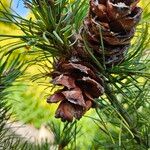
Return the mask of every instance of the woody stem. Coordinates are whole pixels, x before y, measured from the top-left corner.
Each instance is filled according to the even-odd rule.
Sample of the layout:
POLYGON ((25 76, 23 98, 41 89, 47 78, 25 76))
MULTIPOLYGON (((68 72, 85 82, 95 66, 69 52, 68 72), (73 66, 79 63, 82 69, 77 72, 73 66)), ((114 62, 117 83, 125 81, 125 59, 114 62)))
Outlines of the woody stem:
POLYGON ((63 150, 64 148, 61 144, 58 146, 58 150, 63 150))

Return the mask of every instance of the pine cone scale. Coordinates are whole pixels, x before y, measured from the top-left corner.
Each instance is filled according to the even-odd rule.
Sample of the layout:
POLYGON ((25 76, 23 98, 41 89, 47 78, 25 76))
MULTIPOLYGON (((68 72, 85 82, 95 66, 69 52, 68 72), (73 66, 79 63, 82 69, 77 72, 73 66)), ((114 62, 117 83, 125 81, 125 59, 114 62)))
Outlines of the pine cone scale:
POLYGON ((58 109, 56 110, 55 117, 57 118, 61 118, 62 121, 64 121, 68 120, 70 122, 73 120, 74 112, 75 111, 73 106, 69 103, 65 101, 62 101, 59 105, 58 109))
POLYGON ((78 86, 79 86, 86 89, 89 93, 92 93, 90 94, 94 96, 92 97, 98 98, 96 97, 100 97, 98 96, 104 93, 104 89, 102 85, 101 85, 96 81, 92 79, 89 77, 83 77, 83 78, 78 80, 77 83, 78 81, 78 86))
POLYGON ((83 92, 79 89, 81 88, 75 88, 75 89, 68 91, 66 91, 62 92, 66 99, 71 103, 79 105, 83 107, 85 107, 85 103, 82 93, 83 92))
POLYGON ((47 103, 57 103, 57 102, 65 100, 65 98, 63 94, 62 95, 61 91, 57 91, 57 92, 53 94, 53 95, 48 98, 47 99, 47 103))
POLYGON ((74 79, 69 76, 67 76, 63 74, 62 74, 58 76, 52 80, 52 83, 56 85, 62 85, 68 88, 69 89, 77 87, 76 86, 74 82, 74 79))
POLYGON ((95 76, 93 71, 89 68, 81 64, 71 63, 67 63, 69 64, 63 64, 62 66, 64 70, 77 70, 81 72, 82 73, 83 73, 87 74, 91 76, 95 76))

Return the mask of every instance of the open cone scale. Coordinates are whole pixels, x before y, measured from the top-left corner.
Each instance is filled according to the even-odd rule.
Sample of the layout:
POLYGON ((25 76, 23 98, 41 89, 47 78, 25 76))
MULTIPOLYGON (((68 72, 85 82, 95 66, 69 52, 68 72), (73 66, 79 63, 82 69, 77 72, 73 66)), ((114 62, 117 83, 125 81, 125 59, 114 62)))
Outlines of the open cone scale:
POLYGON ((141 8, 136 6, 139 0, 90 0, 90 5, 89 12, 83 23, 79 37, 80 37, 77 41, 70 56, 66 56, 66 58, 59 58, 57 62, 54 65, 54 70, 51 74, 52 80, 53 85, 60 85, 64 87, 63 89, 57 91, 51 96, 47 100, 48 103, 55 103, 60 102, 55 115, 56 118, 61 118, 62 121, 67 121, 71 122, 74 118, 79 119, 84 115, 86 111, 92 107, 96 107, 95 99, 101 96, 105 92, 103 78, 97 75, 97 68, 95 64, 91 61, 90 56, 86 53, 84 49, 85 47, 84 42, 85 38, 93 52, 93 56, 94 55, 103 61, 103 56, 105 59, 105 64, 107 68, 120 64, 125 59, 125 55, 130 45, 130 42, 134 35, 136 26, 140 20, 142 12, 141 8), (101 44, 101 36, 103 42, 101 44), (102 45, 104 46, 102 49, 102 45))

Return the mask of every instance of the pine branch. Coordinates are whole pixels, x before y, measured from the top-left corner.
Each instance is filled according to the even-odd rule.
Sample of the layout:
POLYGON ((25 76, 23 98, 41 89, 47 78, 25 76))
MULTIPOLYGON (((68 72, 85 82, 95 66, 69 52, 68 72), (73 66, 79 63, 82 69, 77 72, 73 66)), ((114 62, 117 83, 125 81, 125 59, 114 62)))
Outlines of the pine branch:
MULTIPOLYGON (((75 1, 71 4, 66 0, 53 1, 45 0, 26 0, 25 5, 32 10, 35 19, 25 19, 17 15, 10 14, 8 10, 0 11, 0 13, 4 16, 1 21, 14 24, 23 31, 24 35, 18 36, 6 35, 1 35, 2 37, 19 38, 23 43, 11 43, 8 47, 4 46, 3 48, 10 48, 6 54, 8 54, 21 47, 33 47, 34 51, 29 50, 29 54, 38 54, 38 59, 33 58, 33 62, 43 61, 47 61, 47 58, 53 57, 52 63, 53 67, 53 71, 46 74, 52 78, 52 83, 55 85, 62 85, 64 88, 55 92, 54 94, 47 99, 47 102, 54 103, 61 101, 55 116, 62 119, 62 121, 73 121, 73 119, 80 119, 89 108, 96 107, 95 100, 93 99, 97 99, 105 93, 107 98, 102 101, 110 101, 103 106, 104 110, 109 104, 112 108, 109 113, 111 114, 115 111, 117 121, 121 119, 121 123, 113 123, 106 117, 106 119, 112 125, 120 125, 119 142, 119 148, 121 142, 122 132, 127 130, 133 137, 139 146, 143 146, 148 147, 148 143, 145 139, 145 135, 148 140, 148 134, 144 130, 148 129, 140 124, 145 124, 140 119, 136 122, 142 126, 138 128, 135 125, 134 115, 137 115, 136 120, 140 114, 136 109, 147 104, 147 92, 149 73, 149 63, 148 56, 145 56, 144 51, 149 48, 149 34, 148 23, 145 25, 149 16, 148 12, 143 18, 141 22, 145 23, 141 29, 142 24, 137 30, 136 36, 131 46, 131 39, 134 35, 135 27, 139 21, 142 11, 137 5, 138 1, 126 1, 122 2, 110 1, 97 1, 91 0, 89 6, 90 6, 88 16, 87 13, 88 4, 80 1, 75 1), (138 97, 140 92, 144 95, 143 100, 144 104, 139 103, 138 97), (138 82, 139 77, 143 77, 145 81, 141 87, 138 82), (123 108, 126 103, 128 109, 123 108)), ((62 149, 70 143, 72 135, 68 134, 71 132, 73 135, 72 128, 74 126, 67 123, 67 130, 63 129, 62 133, 63 139, 60 138, 60 132, 57 134, 59 149, 62 149)), ((103 128, 99 125, 101 129, 107 134, 108 134, 113 143, 110 147, 116 147, 115 142, 115 135, 112 136, 110 132, 107 129, 104 122, 102 121, 103 128)), ((100 110, 101 102, 98 102, 100 110)), ((110 115, 109 114, 105 112, 105 116, 110 115)), ((129 135, 125 138, 131 139, 129 135)), ((122 147, 125 148, 124 142, 122 147)), ((125 132, 122 136, 126 136, 125 132)))
POLYGON ((133 134, 134 135, 134 139, 136 140, 139 145, 141 145, 141 144, 145 146, 145 148, 149 148, 149 147, 145 141, 144 142, 144 138, 143 140, 140 134, 139 136, 139 133, 136 128, 133 127, 134 123, 132 119, 131 119, 129 114, 125 111, 123 107, 118 101, 114 94, 112 94, 113 92, 111 89, 110 85, 106 84, 105 85, 105 92, 107 96, 107 97, 111 103, 113 107, 117 109, 117 110, 128 124, 130 130, 133 134))
POLYGON ((25 150, 30 150, 34 149, 41 150, 44 148, 45 150, 49 150, 50 146, 51 146, 50 143, 43 143, 40 145, 36 144, 32 144, 24 139, 25 138, 18 136, 20 135, 16 135, 15 131, 11 128, 14 128, 10 125, 14 123, 12 122, 10 122, 12 114, 11 111, 12 105, 8 105, 8 101, 10 100, 10 97, 9 97, 13 91, 12 88, 14 85, 14 83, 18 81, 19 83, 19 77, 21 77, 23 75, 27 65, 23 60, 21 55, 15 56, 15 54, 11 53, 13 54, 4 55, 1 51, 0 56, 0 101, 0 149, 3 150, 10 149, 14 150, 18 149, 25 150))
POLYGON ((3 56, 5 55, 0 54, 0 61, 1 59, 0 66, 0 100, 1 98, 0 105, 0 111, 1 109, 0 118, 0 142, 1 140, 0 144, 2 149, 5 149, 6 144, 7 146, 7 148, 12 147, 19 147, 19 145, 16 145, 20 143, 20 141, 18 137, 14 135, 15 134, 10 132, 12 131, 8 128, 6 128, 6 124, 10 117, 9 111, 11 107, 7 105, 7 100, 6 100, 8 95, 9 95, 11 91, 8 90, 9 87, 12 86, 13 83, 16 79, 18 77, 22 74, 21 70, 22 66, 22 64, 23 63, 19 62, 20 56, 17 57, 13 59, 11 56, 12 55, 3 56), (6 90, 7 89, 7 92, 6 90))

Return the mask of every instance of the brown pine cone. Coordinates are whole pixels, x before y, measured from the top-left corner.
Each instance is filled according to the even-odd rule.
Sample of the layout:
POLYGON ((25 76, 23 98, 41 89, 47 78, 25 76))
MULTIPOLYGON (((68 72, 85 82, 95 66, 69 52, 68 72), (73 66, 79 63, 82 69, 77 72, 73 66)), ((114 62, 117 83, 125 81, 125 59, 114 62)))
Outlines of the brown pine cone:
POLYGON ((124 55, 127 51, 129 47, 131 39, 133 38, 135 31, 135 27, 139 21, 141 16, 142 11, 141 8, 140 8, 136 6, 139 1, 140 0, 90 0, 90 9, 88 17, 86 18, 84 22, 84 26, 82 30, 82 35, 84 34, 91 47, 97 57, 102 58, 102 49, 100 39, 100 34, 102 34, 103 43, 104 43, 105 62, 107 66, 111 66, 119 63, 123 61, 124 59, 124 55))
POLYGON ((99 59, 103 59, 102 43, 100 41, 100 30, 103 39, 105 59, 105 63, 107 67, 115 65, 123 61, 125 53, 128 49, 130 45, 131 40, 134 35, 136 25, 139 21, 141 16, 142 10, 136 6, 139 0, 90 0, 90 9, 88 17, 84 20, 84 25, 81 31, 81 35, 78 35, 78 42, 76 43, 71 51, 70 58, 66 55, 67 59, 59 59, 54 66, 54 70, 51 74, 52 78, 52 83, 55 85, 60 85, 64 87, 63 89, 59 90, 47 99, 47 103, 56 103, 60 101, 58 108, 55 116, 63 121, 68 121, 72 122, 73 118, 80 119, 88 109, 95 106, 94 99, 100 97, 104 92, 104 88, 103 81, 97 74, 97 70, 95 65, 90 61, 90 57, 83 48, 85 46, 82 38, 86 38, 95 56, 99 58, 99 59))
POLYGON ((84 62, 76 58, 72 58, 72 59, 68 61, 66 60, 59 60, 57 64, 55 66, 55 70, 51 73, 52 79, 52 83, 55 85, 60 85, 64 86, 64 88, 54 93, 54 95, 50 96, 47 100, 48 103, 56 103, 60 101, 60 103, 55 116, 57 118, 61 118, 62 121, 67 121, 65 120, 72 122, 73 118, 80 119, 84 114, 84 113, 92 107, 94 107, 94 99, 97 98, 104 93, 103 82, 103 80, 97 76, 94 68, 88 62, 84 62))

